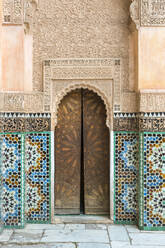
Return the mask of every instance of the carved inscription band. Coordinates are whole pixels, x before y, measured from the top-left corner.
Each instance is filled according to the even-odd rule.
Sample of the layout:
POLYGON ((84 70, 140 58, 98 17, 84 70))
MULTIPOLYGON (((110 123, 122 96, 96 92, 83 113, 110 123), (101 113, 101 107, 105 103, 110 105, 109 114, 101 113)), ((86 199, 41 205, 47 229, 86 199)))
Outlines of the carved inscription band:
POLYGON ((130 131, 149 132, 165 132, 165 113, 161 113, 163 112, 159 113, 117 113, 114 115, 114 119, 113 126, 114 131, 130 131))
POLYGON ((51 115, 46 113, 44 114, 31 114, 11 113, 6 113, 4 114, 0 114, 0 132, 30 132, 34 131, 38 132, 49 131, 51 130, 51 115))

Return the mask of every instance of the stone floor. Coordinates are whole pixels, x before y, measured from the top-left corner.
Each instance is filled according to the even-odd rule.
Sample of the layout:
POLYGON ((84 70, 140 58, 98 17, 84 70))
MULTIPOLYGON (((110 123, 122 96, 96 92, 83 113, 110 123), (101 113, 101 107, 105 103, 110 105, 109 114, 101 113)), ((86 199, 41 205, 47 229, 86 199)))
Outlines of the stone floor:
POLYGON ((0 248, 9 248, 7 247, 16 248, 70 248, 159 248, 165 248, 165 232, 147 232, 141 231, 135 226, 122 225, 102 224, 64 224, 48 225, 28 224, 24 229, 20 230, 5 229, 0 236, 0 248))

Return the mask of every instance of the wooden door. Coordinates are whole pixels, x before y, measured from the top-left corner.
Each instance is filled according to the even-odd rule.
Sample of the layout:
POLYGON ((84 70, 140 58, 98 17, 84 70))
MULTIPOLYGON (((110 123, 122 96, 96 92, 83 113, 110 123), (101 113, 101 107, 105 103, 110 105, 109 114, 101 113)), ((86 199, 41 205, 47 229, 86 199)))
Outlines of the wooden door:
POLYGON ((106 115, 104 103, 99 96, 91 91, 81 89, 73 91, 71 93, 64 97, 59 107, 58 116, 58 124, 55 131, 55 214, 77 214, 81 213, 90 214, 105 214, 109 213, 109 131, 106 125, 106 115))
POLYGON ((106 124, 106 113, 105 106, 101 98, 95 93, 91 91, 85 90, 83 92, 83 118, 84 150, 84 176, 85 210, 85 214, 108 214, 110 206, 109 203, 109 130, 106 124))
POLYGON ((58 122, 57 126, 55 130, 55 214, 80 214, 80 179, 81 157, 81 90, 77 90, 73 91, 64 97, 59 107, 58 114, 58 122))

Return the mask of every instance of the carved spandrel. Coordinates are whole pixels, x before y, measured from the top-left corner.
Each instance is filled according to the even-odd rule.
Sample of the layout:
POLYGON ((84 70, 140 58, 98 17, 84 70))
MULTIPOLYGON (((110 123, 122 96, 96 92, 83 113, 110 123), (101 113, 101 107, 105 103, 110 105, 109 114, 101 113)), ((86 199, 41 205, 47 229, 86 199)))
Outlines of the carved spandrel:
MULTIPOLYGON (((44 111, 50 111, 47 109, 51 109, 51 88, 53 88, 58 84, 57 80, 62 80, 62 88, 58 87, 58 93, 57 88, 53 94, 53 98, 58 98, 65 90, 66 85, 64 85, 66 79, 67 81, 67 88, 72 86, 75 90, 75 86, 80 86, 85 87, 84 86, 90 90, 90 87, 94 87, 98 89, 97 91, 104 93, 107 97, 107 101, 111 107, 111 99, 109 99, 109 94, 111 94, 111 87, 106 88, 103 81, 108 80, 112 80, 113 78, 114 84, 114 102, 120 106, 121 102, 121 69, 122 59, 116 58, 97 58, 95 59, 83 58, 81 59, 59 59, 45 60, 43 64, 43 69, 44 73, 43 77, 44 85, 44 111), (52 87, 50 86, 52 81, 52 87)), ((53 109, 57 109, 57 106, 54 106, 53 109)), ((57 102, 54 104, 57 105, 57 102)))

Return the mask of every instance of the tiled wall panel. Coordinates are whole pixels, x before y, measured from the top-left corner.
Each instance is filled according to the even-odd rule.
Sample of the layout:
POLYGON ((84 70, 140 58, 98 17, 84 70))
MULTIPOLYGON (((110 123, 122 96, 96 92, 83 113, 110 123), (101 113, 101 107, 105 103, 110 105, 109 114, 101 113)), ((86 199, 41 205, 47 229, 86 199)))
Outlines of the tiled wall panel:
POLYGON ((51 137, 50 133, 28 133, 25 137, 25 160, 26 182, 26 191, 25 195, 26 217, 27 222, 34 223, 45 223, 50 222, 51 199, 50 194, 50 174, 49 176, 51 170, 50 166, 51 162, 50 151, 51 151, 50 144, 51 137))
POLYGON ((23 227, 24 223, 24 164, 23 160, 24 156, 23 143, 23 137, 21 134, 17 134, 13 133, 14 134, 5 134, 1 137, 3 138, 2 143, 1 149, 2 155, 2 165, 1 169, 2 173, 2 217, 3 225, 7 227, 23 227))
POLYGON ((115 176, 114 180, 115 184, 114 205, 115 205, 114 210, 114 217, 115 223, 121 223, 126 224, 137 223, 137 189, 138 167, 138 133, 134 132, 120 132, 114 132, 114 142, 115 156, 114 160, 115 172, 115 176))
POLYGON ((2 201, 1 197, 2 191, 2 175, 1 171, 2 167, 1 169, 2 163, 1 149, 2 145, 2 135, 0 132, 0 234, 3 229, 2 214, 2 201))
POLYGON ((140 150, 141 155, 140 164, 140 174, 139 195, 140 195, 139 202, 139 228, 146 230, 165 230, 165 133, 142 133, 140 136, 140 150))

